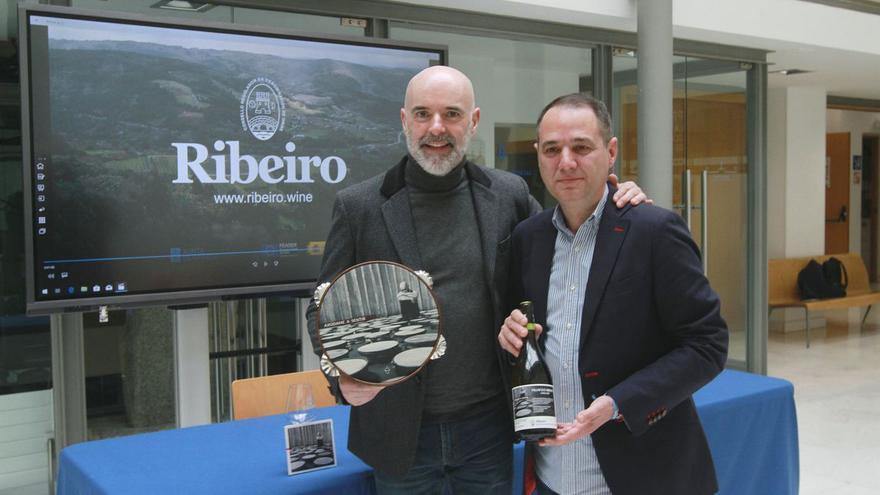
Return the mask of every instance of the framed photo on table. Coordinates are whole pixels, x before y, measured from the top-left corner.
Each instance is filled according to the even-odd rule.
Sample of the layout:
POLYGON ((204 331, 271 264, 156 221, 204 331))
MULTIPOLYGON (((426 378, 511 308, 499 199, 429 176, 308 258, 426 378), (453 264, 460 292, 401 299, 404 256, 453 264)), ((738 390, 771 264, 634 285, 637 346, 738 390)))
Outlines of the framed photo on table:
POLYGON ((335 441, 331 419, 317 421, 285 425, 285 435, 288 475, 293 475, 336 466, 337 462, 335 450, 335 441))

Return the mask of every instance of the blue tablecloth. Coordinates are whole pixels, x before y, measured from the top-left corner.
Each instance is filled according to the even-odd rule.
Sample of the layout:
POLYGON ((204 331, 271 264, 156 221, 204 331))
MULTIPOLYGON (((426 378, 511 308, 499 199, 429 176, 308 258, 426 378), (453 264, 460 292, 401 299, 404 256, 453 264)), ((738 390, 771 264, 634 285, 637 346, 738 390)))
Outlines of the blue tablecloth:
POLYGON ((797 422, 792 383, 785 380, 731 370, 726 370, 694 395, 695 402, 710 445, 722 495, 797 495, 799 488, 799 458, 797 422))
POLYGON ((347 450, 348 406, 315 409, 312 416, 319 419, 332 419, 336 446, 337 466, 291 476, 287 475, 285 444, 283 428, 289 418, 280 415, 151 433, 83 443, 67 447, 61 452, 56 494, 61 495, 97 494, 146 495, 188 494, 374 494, 375 490, 371 468, 347 450))
MULTIPOLYGON (((77 444, 63 450, 60 459, 57 490, 58 495, 85 494, 228 494, 370 494, 375 492, 370 468, 347 450, 348 407, 338 406, 315 410, 314 417, 333 419, 338 465, 332 468, 291 476, 286 474, 283 426, 288 419, 282 415, 159 432, 77 444)), ((798 463, 797 428, 792 386, 788 381, 728 370, 694 395, 710 444, 723 494, 777 495, 798 494, 798 463)), ((516 484, 521 487, 522 447, 517 445, 516 484)))

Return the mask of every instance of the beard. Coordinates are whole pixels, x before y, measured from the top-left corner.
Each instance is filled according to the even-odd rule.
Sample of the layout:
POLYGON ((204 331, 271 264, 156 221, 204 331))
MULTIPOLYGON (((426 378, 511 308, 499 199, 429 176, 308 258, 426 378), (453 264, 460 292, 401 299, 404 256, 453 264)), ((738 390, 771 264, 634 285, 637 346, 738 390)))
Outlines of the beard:
POLYGON ((444 176, 454 169, 464 158, 466 150, 471 138, 470 133, 466 133, 463 137, 460 144, 456 142, 454 137, 448 134, 444 134, 437 136, 428 135, 419 140, 416 144, 413 139, 409 130, 405 129, 406 142, 408 151, 423 170, 432 175, 439 176, 444 176), (451 151, 446 155, 429 155, 423 151, 422 146, 428 144, 436 144, 438 143, 449 144, 451 151))

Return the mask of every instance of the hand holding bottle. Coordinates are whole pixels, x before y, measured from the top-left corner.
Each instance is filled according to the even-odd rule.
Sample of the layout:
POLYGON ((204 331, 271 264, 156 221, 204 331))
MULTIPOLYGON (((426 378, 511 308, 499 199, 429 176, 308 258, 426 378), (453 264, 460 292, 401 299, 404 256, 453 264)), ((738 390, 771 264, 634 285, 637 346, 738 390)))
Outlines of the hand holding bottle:
POLYGON ((591 434, 608 421, 613 416, 613 402, 610 397, 603 395, 594 400, 586 409, 579 412, 572 423, 561 423, 557 425, 556 433, 556 437, 548 437, 540 440, 539 445, 544 446, 557 446, 567 444, 587 435, 591 434))
MULTIPOLYGON (((528 335, 528 329, 525 327, 528 321, 525 315, 518 309, 514 309, 506 319, 501 327, 498 337, 498 341, 502 348, 514 356, 518 357, 524 340, 528 335)), ((534 324, 536 337, 539 337, 543 329, 540 324, 534 324)))

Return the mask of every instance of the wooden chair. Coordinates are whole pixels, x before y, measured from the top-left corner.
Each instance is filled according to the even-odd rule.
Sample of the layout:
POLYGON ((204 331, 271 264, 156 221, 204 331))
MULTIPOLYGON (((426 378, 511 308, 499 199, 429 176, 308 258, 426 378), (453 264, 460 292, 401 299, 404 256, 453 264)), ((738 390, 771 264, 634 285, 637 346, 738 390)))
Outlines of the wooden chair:
POLYGON ((302 383, 311 385, 312 393, 315 407, 324 407, 336 405, 336 400, 330 392, 327 381, 319 369, 299 372, 236 380, 232 384, 233 414, 234 420, 285 413, 289 385, 302 383))

